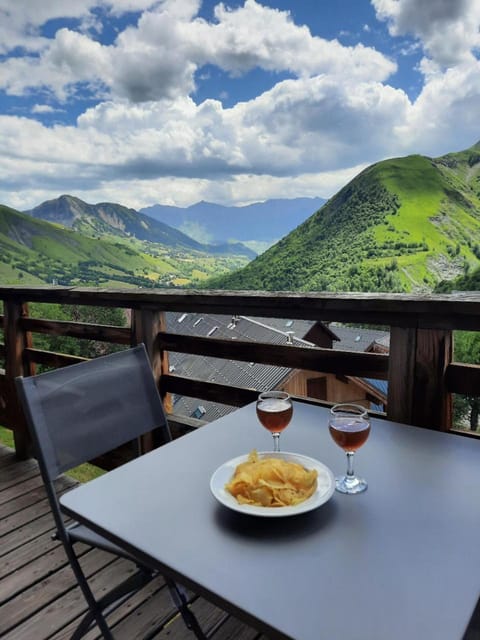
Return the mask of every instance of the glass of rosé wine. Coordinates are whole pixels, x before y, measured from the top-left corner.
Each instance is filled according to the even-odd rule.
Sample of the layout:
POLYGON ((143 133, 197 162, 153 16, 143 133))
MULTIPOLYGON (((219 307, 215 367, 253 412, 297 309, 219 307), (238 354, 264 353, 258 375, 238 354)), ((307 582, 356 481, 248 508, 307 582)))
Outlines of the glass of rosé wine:
POLYGON ((257 416, 260 422, 266 429, 272 433, 274 444, 273 452, 280 452, 280 447, 279 441, 281 432, 288 426, 292 417, 293 407, 291 399, 288 393, 280 391, 268 391, 260 394, 257 401, 256 406, 257 416))
POLYGON ((353 458, 355 453, 366 441, 370 432, 370 423, 367 411, 363 406, 352 404, 344 403, 333 406, 330 411, 329 426, 329 430, 334 442, 344 450, 347 456, 347 474, 336 478, 336 488, 338 492, 349 494, 354 494, 362 492, 366 490, 368 485, 366 480, 357 477, 354 472, 353 467, 353 458))

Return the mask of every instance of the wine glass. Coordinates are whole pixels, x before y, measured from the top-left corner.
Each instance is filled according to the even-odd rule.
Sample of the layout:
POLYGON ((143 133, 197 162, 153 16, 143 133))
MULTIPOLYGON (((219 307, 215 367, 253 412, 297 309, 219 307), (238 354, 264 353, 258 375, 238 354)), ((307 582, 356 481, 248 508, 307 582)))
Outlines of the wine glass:
POLYGON ((272 433, 274 444, 273 452, 280 452, 280 447, 279 442, 280 438, 280 434, 288 425, 292 417, 293 407, 291 399, 288 393, 280 391, 268 391, 260 394, 257 401, 256 406, 257 417, 263 426, 272 433))
POLYGON ((354 472, 353 467, 353 458, 354 454, 366 441, 370 432, 370 423, 367 411, 364 407, 355 404, 341 403, 333 406, 330 411, 329 428, 330 433, 335 443, 345 451, 347 456, 347 469, 346 476, 336 477, 336 488, 339 492, 349 494, 354 494, 362 492, 366 490, 368 485, 366 480, 357 477, 354 472))

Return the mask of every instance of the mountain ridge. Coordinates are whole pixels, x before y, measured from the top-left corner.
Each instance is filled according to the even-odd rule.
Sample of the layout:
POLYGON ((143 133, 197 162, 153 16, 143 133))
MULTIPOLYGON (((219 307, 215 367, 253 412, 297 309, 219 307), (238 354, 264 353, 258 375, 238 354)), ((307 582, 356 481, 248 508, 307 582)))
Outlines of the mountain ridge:
POLYGON ((479 265, 480 253, 480 152, 477 143, 468 149, 436 158, 414 155, 386 160, 370 165, 344 187, 317 212, 279 242, 239 271, 206 284, 212 288, 284 290, 370 291, 430 291, 443 279, 451 279, 479 265))
POLYGON ((245 263, 247 257, 221 254, 216 256, 202 252, 143 241, 133 238, 110 234, 94 236, 17 211, 4 205, 0 205, 0 281, 11 284, 22 283, 36 284, 55 283, 66 285, 86 284, 92 286, 128 286, 151 287, 179 286, 206 277, 212 273, 225 272, 245 263))
POLYGON ((239 243, 210 245, 199 242, 175 228, 138 211, 116 203, 105 202, 94 204, 90 204, 74 196, 64 194, 55 199, 46 201, 35 207, 23 212, 33 217, 56 223, 83 233, 94 236, 109 234, 125 237, 133 236, 139 240, 164 244, 164 245, 215 254, 224 253, 233 253, 245 255, 250 258, 254 257, 255 252, 239 243))
POLYGON ((327 201, 321 197, 311 197, 286 199, 277 198, 242 206, 228 206, 204 201, 200 201, 187 207, 180 207, 156 204, 139 210, 198 239, 202 237, 203 241, 227 242, 233 240, 247 243, 247 246, 256 246, 252 243, 261 243, 265 248, 284 236, 300 224, 327 201))

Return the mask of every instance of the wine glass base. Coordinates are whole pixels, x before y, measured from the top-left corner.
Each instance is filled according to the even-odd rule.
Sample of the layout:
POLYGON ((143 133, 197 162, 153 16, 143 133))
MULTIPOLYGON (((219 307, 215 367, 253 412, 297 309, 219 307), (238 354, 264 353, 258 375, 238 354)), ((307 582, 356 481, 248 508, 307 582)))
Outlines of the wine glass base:
POLYGON ((345 475, 346 476, 337 477, 335 480, 336 486, 336 490, 342 493, 347 494, 355 494, 363 492, 367 489, 368 483, 363 479, 359 478, 355 476, 351 476, 345 475))

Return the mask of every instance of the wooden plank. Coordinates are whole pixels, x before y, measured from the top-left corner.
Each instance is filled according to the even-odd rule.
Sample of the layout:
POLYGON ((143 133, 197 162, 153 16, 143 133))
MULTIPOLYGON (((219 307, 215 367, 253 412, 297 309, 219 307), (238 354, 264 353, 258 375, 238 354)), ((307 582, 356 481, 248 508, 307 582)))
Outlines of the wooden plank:
MULTIPOLYGON (((52 614, 56 609, 61 608, 66 599, 58 601, 58 597, 75 589, 79 590, 71 567, 69 565, 62 568, 53 575, 35 584, 2 606, 0 622, 0 634, 4 633, 7 639, 13 631, 13 638, 23 638, 22 633, 31 634, 36 628, 37 638, 47 637, 57 625, 62 626, 61 611, 56 611, 57 615, 54 619, 52 614), (45 609, 49 603, 53 603, 51 607, 45 609), (61 603, 59 608, 57 603, 61 603)), ((112 556, 101 550, 95 549, 80 557, 80 564, 88 577, 104 568, 110 569, 108 574, 110 578, 125 570, 124 561, 112 561, 112 556), (111 570, 111 566, 120 563, 113 572, 111 570)), ((80 593, 83 602, 79 603, 81 611, 85 608, 83 597, 80 593)))
POLYGON ((53 527, 30 541, 2 556, 0 564, 0 581, 14 572, 18 571, 30 563, 35 561, 55 549, 62 546, 58 540, 52 540, 52 533, 55 531, 53 527))
MULTIPOLYGON (((13 485, 3 491, 0 495, 10 494, 22 487, 17 498, 6 500, 0 506, 0 526, 5 534, 1 539, 1 551, 7 550, 0 563, 0 634, 9 640, 65 640, 70 637, 86 607, 84 599, 77 587, 61 543, 50 538, 54 522, 49 514, 35 518, 45 505, 44 492, 39 474, 33 478, 13 485), (12 531, 11 528, 27 521, 32 531, 26 531, 26 524, 12 531), (15 535, 15 541, 9 544, 11 535, 15 535)), ((166 638, 172 625, 178 625, 179 638, 186 640, 191 637, 173 607, 163 579, 159 577, 133 596, 108 618, 117 639, 136 640, 166 621, 173 621, 166 629, 166 638)), ((90 578, 90 582, 95 592, 102 593, 124 579, 132 568, 132 564, 122 560, 113 560, 111 555, 98 550, 90 551, 86 545, 77 545, 90 578)), ((253 640, 251 633, 243 635, 244 626, 237 621, 229 622, 216 631, 212 639, 253 640), (226 633, 219 637, 221 629, 226 633)), ((193 605, 200 608, 199 616, 213 624, 223 616, 222 612, 203 600, 197 599, 193 605)), ((36 469, 36 462, 15 463, 12 469, 17 471, 16 475, 22 477, 26 469, 36 469)), ((60 478, 56 484, 66 489, 76 482, 70 478, 60 478)), ((98 629, 94 627, 84 640, 99 639, 98 629)), ((6 452, 0 447, 0 454, 6 452)))
MULTIPOLYGON (((25 640, 45 640, 73 621, 87 611, 86 603, 79 587, 75 587, 54 600, 50 604, 31 616, 6 635, 3 640, 17 640, 21 638, 25 640)), ((89 583, 95 594, 103 594, 121 583, 127 576, 126 566, 132 564, 125 560, 115 560, 92 575, 88 571, 89 583)), ((89 553, 97 553, 96 550, 89 553)))
MULTIPOLYGON (((68 560, 62 544, 55 541, 51 541, 52 547, 49 551, 30 561, 21 568, 10 574, 0 581, 0 606, 5 602, 15 597, 20 593, 30 588, 37 583, 42 582, 60 569, 68 565, 68 560)), ((77 555, 81 556, 90 550, 89 546, 80 544, 75 547, 77 555)), ((52 579, 56 580, 56 576, 52 579)))
POLYGON ((450 363, 447 367, 445 377, 445 381, 447 389, 450 393, 456 393, 466 395, 480 395, 480 367, 470 364, 450 363))
MULTIPOLYGON (((203 598, 197 598, 193 603, 191 608, 198 620, 200 625, 209 637, 212 630, 217 627, 225 617, 225 612, 203 598)), ((233 617, 228 617, 225 621, 212 636, 212 640, 233 640, 255 640, 259 635, 259 633, 233 617)), ((154 636, 152 640, 185 640, 185 627, 181 619, 177 618, 168 627, 154 636)))
POLYGON ((34 489, 40 486, 43 486, 43 482, 41 477, 37 470, 37 473, 31 477, 17 482, 8 487, 0 491, 0 506, 6 502, 14 500, 18 497, 25 494, 34 489))
POLYGON ((57 368, 85 361, 89 359, 78 356, 75 356, 42 350, 31 348, 26 348, 24 354, 27 361, 32 363, 41 364, 45 366, 57 368))
POLYGON ((328 373, 386 379, 388 371, 388 356, 374 353, 361 353, 329 349, 288 346, 246 341, 209 338, 183 335, 172 333, 160 333, 158 337, 159 347, 170 351, 250 362, 328 373))
POLYGON ((25 363, 23 359, 24 349, 31 346, 31 335, 21 329, 20 322, 22 317, 28 315, 28 308, 22 299, 4 301, 4 337, 6 350, 5 355, 5 382, 7 391, 6 400, 6 408, 8 420, 7 425, 14 428, 14 438, 16 455, 20 459, 28 458, 32 453, 32 445, 25 418, 16 394, 15 383, 15 377, 22 375, 32 375, 35 371, 34 367, 25 363))
POLYGON ((131 341, 131 334, 130 329, 111 325, 95 325, 88 323, 58 321, 34 318, 22 318, 20 325, 26 331, 34 332, 51 335, 57 335, 68 336, 81 339, 87 339, 129 345, 131 341))
MULTIPOLYGON (((15 512, 3 518, 0 522, 0 538, 3 536, 27 525, 43 515, 51 513, 51 508, 48 499, 45 497, 25 508, 15 512)), ((58 493, 61 495, 62 491, 58 493)))
POLYGON ((413 416, 413 388, 415 371, 416 329, 407 329, 392 327, 390 338, 390 351, 389 360, 387 416, 389 420, 410 424, 413 416))
MULTIPOLYGON (((160 576, 150 582, 144 587, 133 595, 107 617, 108 623, 114 632, 116 640, 121 632, 121 627, 118 627, 127 616, 131 616, 135 619, 139 607, 145 602, 151 599, 157 604, 156 614, 158 619, 162 617, 163 612, 156 599, 158 594, 165 588, 164 578, 160 576)), ((66 627, 62 629, 48 640, 69 640, 78 625, 80 618, 76 618, 66 627)), ((97 626, 94 626, 81 640, 102 640, 102 637, 97 626)), ((173 607, 171 600, 166 605, 167 610, 173 607)))
POLYGON ((35 539, 45 532, 54 530, 54 522, 51 513, 48 513, 25 525, 15 530, 10 532, 2 537, 0 551, 0 557, 1 557, 30 541, 35 539))
POLYGON ((233 387, 216 383, 208 382, 192 378, 186 378, 171 374, 162 378, 161 383, 162 390, 185 396, 215 401, 234 406, 242 406, 251 402, 255 401, 258 396, 258 391, 253 389, 233 387))
MULTIPOLYGON (((115 640, 141 640, 154 631, 158 627, 162 628, 166 625, 177 615, 177 611, 172 602, 168 589, 165 587, 156 592, 154 598, 144 599, 130 616, 124 617, 119 623, 115 624, 110 616, 108 621, 111 626, 115 640)), ((96 640, 101 640, 101 636, 95 633, 90 636, 96 640)), ((184 628, 186 633, 190 633, 184 628)))
MULTIPOLYGON (((132 314, 132 340, 136 344, 144 343, 151 364, 153 373, 157 386, 164 373, 168 371, 168 356, 159 349, 156 342, 159 331, 165 328, 166 321, 163 312, 141 309, 139 310, 134 310, 132 314)), ((165 439, 162 435, 161 431, 157 430, 147 434, 143 435, 140 440, 141 452, 145 453, 165 443, 165 439)), ((159 387, 166 412, 171 411, 171 400, 167 394, 162 392, 161 387, 159 387)))
MULTIPOLYGON (((1 524, 1 519, 20 511, 33 504, 45 498, 46 494, 43 483, 40 483, 29 491, 23 493, 0 504, 0 526, 1 524)), ((61 477, 55 482, 55 486, 58 492, 62 492, 76 485, 76 482, 66 477, 61 477)))
POLYGON ((364 323, 406 327, 480 330, 480 297, 477 293, 430 295, 422 294, 350 293, 346 294, 324 293, 245 291, 240 292, 214 291, 174 290, 105 289, 92 287, 55 287, 47 286, 0 286, 0 299, 7 301, 20 299, 41 302, 55 302, 67 304, 88 304, 96 306, 110 306, 135 309, 148 308, 166 311, 177 311, 234 315, 240 311, 245 315, 268 317, 364 323))
POLYGON ((428 428, 446 430, 450 427, 452 410, 451 397, 447 390, 445 382, 447 368, 451 360, 452 342, 450 331, 436 331, 393 328, 391 337, 389 383, 387 413, 388 419, 428 428))
POLYGON ((33 477, 39 475, 38 468, 33 464, 31 468, 26 468, 19 473, 18 474, 14 473, 13 474, 7 469, 2 474, 2 478, 0 481, 0 492, 10 488, 15 485, 33 477))

